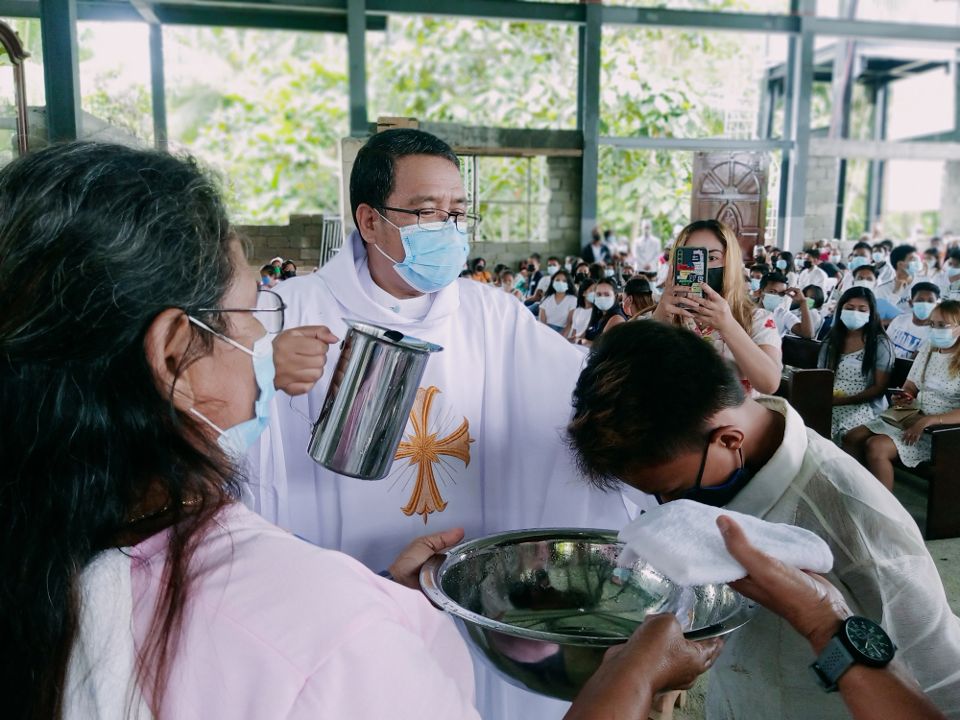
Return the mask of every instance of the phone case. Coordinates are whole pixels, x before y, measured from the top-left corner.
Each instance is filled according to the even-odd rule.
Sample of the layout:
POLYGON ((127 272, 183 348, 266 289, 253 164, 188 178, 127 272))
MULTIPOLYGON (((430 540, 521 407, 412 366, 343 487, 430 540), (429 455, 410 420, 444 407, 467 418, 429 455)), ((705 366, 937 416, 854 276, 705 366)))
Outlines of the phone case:
POLYGON ((706 276, 708 257, 707 249, 700 247, 681 247, 676 249, 674 263, 674 284, 692 294, 700 297, 704 296, 702 285, 706 283, 706 276))

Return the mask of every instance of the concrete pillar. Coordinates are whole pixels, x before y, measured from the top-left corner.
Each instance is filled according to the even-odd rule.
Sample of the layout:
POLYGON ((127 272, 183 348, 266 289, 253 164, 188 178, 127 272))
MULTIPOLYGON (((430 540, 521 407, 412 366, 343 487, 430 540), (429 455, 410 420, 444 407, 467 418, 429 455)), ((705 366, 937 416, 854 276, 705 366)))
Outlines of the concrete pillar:
POLYGON ((951 230, 954 235, 960 234, 960 161, 949 161, 944 163, 944 176, 942 185, 940 207, 940 232, 951 230))
POLYGON ((578 255, 583 243, 580 230, 581 216, 582 159, 577 157, 547 157, 547 170, 550 193, 547 210, 548 221, 547 230, 547 239, 551 254, 562 255, 578 255))
POLYGON ((838 201, 837 195, 838 161, 837 157, 812 155, 808 157, 806 185, 806 208, 803 241, 805 246, 824 238, 833 238, 835 219, 838 201))

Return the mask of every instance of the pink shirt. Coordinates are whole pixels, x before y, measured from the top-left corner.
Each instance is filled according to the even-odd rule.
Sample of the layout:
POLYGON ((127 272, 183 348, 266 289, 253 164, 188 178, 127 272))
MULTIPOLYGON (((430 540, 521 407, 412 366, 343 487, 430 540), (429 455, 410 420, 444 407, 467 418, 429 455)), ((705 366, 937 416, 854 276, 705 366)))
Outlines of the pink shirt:
MULTIPOLYGON (((469 653, 450 619, 432 607, 421 594, 375 575, 343 553, 320 549, 270 524, 237 503, 225 509, 194 555, 193 566, 197 573, 190 594, 161 717, 180 720, 226 718, 392 719, 480 719, 474 707, 473 675, 469 653)), ((161 533, 132 548, 133 624, 138 649, 150 625, 165 562, 167 533, 161 533)))

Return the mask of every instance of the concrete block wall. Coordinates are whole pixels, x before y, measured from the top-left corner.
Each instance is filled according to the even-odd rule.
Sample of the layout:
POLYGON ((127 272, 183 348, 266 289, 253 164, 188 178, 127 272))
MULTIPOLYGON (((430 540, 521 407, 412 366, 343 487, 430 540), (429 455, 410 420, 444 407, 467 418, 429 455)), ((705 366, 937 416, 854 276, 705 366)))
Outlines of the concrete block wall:
POLYGON ((323 215, 295 215, 290 216, 288 224, 284 226, 236 225, 235 230, 250 243, 249 263, 258 268, 267 263, 271 258, 279 256, 293 261, 301 273, 310 271, 319 264, 323 221, 323 215))
POLYGON ((940 232, 950 231, 955 235, 960 234, 960 161, 949 161, 945 163, 940 205, 940 232))
POLYGON ((547 239, 548 253, 560 256, 567 255, 578 255, 585 241, 580 236, 582 167, 582 157, 548 157, 547 163, 549 190, 550 194, 547 209, 547 239))
POLYGON ((810 155, 808 161, 806 212, 804 220, 804 245, 808 246, 824 238, 833 239, 834 229, 837 201, 837 180, 839 168, 838 159, 834 156, 824 156, 810 155))

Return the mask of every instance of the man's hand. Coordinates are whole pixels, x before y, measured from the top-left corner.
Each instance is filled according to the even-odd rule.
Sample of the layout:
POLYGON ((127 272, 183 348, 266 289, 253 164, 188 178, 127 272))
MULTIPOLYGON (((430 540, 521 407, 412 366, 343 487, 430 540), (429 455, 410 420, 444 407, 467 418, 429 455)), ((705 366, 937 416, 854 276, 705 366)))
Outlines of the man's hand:
POLYGON ((730 517, 722 516, 716 519, 728 551, 748 572, 747 577, 729 584, 739 593, 758 602, 787 621, 793 628, 810 642, 815 652, 819 653, 839 628, 842 621, 851 614, 843 597, 837 589, 821 576, 786 565, 762 552, 751 545, 740 527, 730 517))
POLYGON ((330 345, 340 341, 326 326, 303 326, 284 331, 274 339, 274 360, 276 371, 274 383, 276 388, 292 396, 307 393, 323 375, 328 350, 330 345))
POLYGON ((432 556, 460 542, 464 536, 464 530, 460 528, 455 528, 416 538, 406 547, 389 567, 388 571, 395 581, 400 584, 413 589, 419 589, 419 573, 422 565, 432 556))

